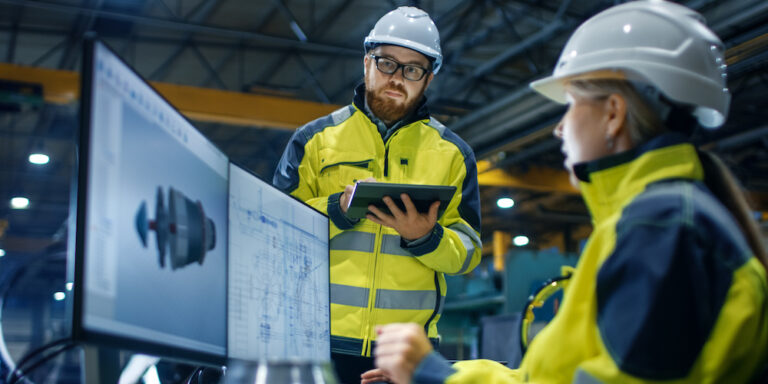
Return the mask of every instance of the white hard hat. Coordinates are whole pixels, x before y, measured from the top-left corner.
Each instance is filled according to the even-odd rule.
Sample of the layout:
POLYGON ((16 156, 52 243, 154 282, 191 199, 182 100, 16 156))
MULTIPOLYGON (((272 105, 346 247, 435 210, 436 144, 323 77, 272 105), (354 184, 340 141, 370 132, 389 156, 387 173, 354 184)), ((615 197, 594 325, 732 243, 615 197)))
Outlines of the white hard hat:
POLYGON ((580 78, 624 78, 628 80, 648 83, 657 88, 665 97, 674 102, 694 106, 693 114, 702 126, 712 128, 722 125, 726 119, 731 97, 726 85, 726 69, 723 43, 706 25, 702 16, 689 8, 662 0, 631 2, 609 8, 586 21, 575 31, 564 48, 551 76, 531 83, 531 87, 544 96, 560 103, 565 103, 565 82, 580 78))
POLYGON ((379 44, 387 44, 400 46, 417 51, 434 60, 432 73, 437 74, 441 66, 443 57, 441 51, 439 33, 435 24, 426 12, 415 7, 401 6, 380 18, 363 42, 366 52, 379 44))

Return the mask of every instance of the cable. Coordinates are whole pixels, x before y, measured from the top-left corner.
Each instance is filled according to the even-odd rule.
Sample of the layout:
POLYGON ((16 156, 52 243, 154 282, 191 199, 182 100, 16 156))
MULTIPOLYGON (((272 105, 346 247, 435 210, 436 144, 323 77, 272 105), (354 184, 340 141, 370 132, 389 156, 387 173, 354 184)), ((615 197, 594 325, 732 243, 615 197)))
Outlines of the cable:
POLYGON ((34 353, 28 353, 11 373, 8 377, 8 384, 13 384, 18 382, 28 374, 32 372, 43 364, 49 361, 64 352, 78 345, 69 339, 60 339, 45 345, 35 350, 34 353), (62 344, 62 340, 64 341, 63 345, 57 350, 51 353, 50 353, 34 362, 29 368, 22 367, 22 365, 38 355, 51 348, 62 344))
POLYGON ((62 353, 78 345, 74 342, 70 342, 65 344, 59 349, 41 358, 34 363, 28 368, 21 368, 21 365, 18 365, 16 369, 13 371, 9 377, 9 384, 13 384, 24 378, 27 374, 32 372, 45 363, 56 357, 62 353))
POLYGON ((197 375, 202 372, 203 368, 201 367, 196 367, 192 372, 187 378, 184 382, 186 384, 193 384, 192 381, 193 378, 197 375))
POLYGON ((69 338, 62 338, 53 341, 37 348, 27 353, 20 361, 16 363, 16 368, 21 367, 34 357, 39 354, 45 351, 58 345, 63 344, 72 339, 69 338))

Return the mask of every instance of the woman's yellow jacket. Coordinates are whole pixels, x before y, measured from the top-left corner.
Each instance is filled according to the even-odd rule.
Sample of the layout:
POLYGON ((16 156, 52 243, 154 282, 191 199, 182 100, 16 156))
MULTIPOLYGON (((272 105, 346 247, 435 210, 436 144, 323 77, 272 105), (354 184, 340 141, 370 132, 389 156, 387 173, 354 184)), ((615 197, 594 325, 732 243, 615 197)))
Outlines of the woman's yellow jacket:
POLYGON ((450 367, 436 355, 430 355, 417 370, 414 382, 488 383, 747 383, 765 366, 768 347, 768 289, 765 270, 752 253, 732 216, 702 183, 703 171, 695 148, 680 135, 666 134, 628 152, 578 165, 574 169, 581 182, 581 191, 593 218, 594 230, 585 246, 572 278, 565 290, 562 306, 551 322, 535 337, 517 371, 486 360, 460 362, 450 367))

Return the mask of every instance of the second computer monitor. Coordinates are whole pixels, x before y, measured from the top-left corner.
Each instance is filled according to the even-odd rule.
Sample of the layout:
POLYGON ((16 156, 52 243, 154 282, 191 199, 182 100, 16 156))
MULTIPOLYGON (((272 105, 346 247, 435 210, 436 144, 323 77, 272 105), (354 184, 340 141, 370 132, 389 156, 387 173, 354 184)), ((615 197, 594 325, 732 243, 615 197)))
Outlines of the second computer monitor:
POLYGON ((230 165, 229 230, 228 333, 228 357, 249 360, 275 360, 298 359, 308 361, 326 362, 330 360, 329 271, 329 224, 327 216, 284 193, 236 165, 230 165))

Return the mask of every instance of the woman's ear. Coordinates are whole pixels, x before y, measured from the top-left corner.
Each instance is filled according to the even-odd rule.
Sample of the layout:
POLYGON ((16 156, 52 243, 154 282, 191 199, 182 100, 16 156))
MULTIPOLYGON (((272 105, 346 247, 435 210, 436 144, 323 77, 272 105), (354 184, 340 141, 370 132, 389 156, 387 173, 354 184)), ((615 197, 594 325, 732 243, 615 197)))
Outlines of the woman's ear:
POLYGON ((627 109, 626 100, 621 96, 617 94, 610 94, 605 103, 606 113, 605 117, 607 120, 606 138, 609 138, 615 140, 627 134, 625 124, 627 109))

